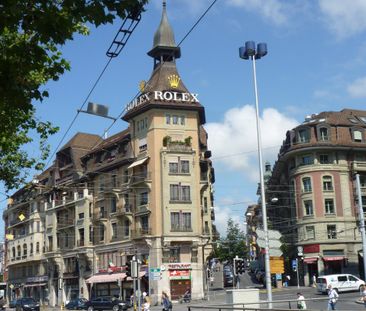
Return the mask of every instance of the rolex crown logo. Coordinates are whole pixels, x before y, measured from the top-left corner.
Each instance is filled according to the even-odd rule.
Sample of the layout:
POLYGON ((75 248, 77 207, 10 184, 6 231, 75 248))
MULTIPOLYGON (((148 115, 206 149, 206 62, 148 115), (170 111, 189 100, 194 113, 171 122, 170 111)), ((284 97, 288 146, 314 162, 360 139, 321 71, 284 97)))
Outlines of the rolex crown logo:
POLYGON ((174 74, 169 76, 168 75, 168 79, 170 86, 170 87, 175 88, 177 88, 179 84, 180 80, 179 76, 174 74))

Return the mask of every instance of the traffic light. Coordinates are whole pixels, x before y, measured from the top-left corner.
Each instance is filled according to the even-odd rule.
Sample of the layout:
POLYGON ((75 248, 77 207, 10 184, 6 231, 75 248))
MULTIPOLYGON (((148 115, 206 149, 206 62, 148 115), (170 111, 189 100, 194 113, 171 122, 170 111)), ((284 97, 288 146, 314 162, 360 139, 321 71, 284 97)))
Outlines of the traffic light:
POLYGON ((245 264, 243 259, 239 259, 237 262, 238 264, 238 268, 237 270, 238 274, 241 274, 245 272, 245 264))
POLYGON ((127 261, 126 263, 125 270, 126 276, 129 277, 131 276, 131 261, 127 261))

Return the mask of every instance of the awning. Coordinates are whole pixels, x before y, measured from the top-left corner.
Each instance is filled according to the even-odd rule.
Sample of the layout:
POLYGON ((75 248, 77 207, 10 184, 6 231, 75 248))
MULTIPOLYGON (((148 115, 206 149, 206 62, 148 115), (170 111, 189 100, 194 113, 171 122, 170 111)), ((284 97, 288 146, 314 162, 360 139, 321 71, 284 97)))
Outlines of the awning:
POLYGON ((343 256, 326 256, 328 257, 323 257, 323 260, 326 261, 338 261, 343 260, 346 258, 343 256))
MULTIPOLYGON (((139 274, 139 278, 143 277, 144 275, 145 277, 146 271, 140 271, 139 274)), ((127 280, 128 281, 132 281, 132 278, 131 277, 127 277, 126 281, 127 280)))
POLYGON ((45 286, 48 284, 46 283, 33 283, 31 284, 25 284, 24 287, 40 287, 45 286))
POLYGON ((94 275, 85 281, 90 284, 91 283, 107 283, 116 282, 125 278, 127 274, 123 273, 113 273, 115 274, 110 274, 94 275))
POLYGON ((315 263, 318 261, 318 257, 306 257, 303 259, 304 263, 310 264, 315 263))
POLYGON ((138 166, 142 164, 147 161, 148 157, 144 157, 146 158, 143 158, 134 162, 129 166, 128 165, 128 169, 138 166))

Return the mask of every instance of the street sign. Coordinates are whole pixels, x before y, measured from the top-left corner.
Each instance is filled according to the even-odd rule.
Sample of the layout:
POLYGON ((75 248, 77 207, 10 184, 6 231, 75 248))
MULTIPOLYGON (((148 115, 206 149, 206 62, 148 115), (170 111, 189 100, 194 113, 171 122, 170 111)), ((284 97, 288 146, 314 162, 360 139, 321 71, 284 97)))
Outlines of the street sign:
POLYGON ((303 247, 302 246, 298 246, 297 248, 298 256, 303 256, 303 247))
POLYGON ((153 280, 160 280, 161 278, 161 269, 159 268, 150 268, 150 279, 153 280))

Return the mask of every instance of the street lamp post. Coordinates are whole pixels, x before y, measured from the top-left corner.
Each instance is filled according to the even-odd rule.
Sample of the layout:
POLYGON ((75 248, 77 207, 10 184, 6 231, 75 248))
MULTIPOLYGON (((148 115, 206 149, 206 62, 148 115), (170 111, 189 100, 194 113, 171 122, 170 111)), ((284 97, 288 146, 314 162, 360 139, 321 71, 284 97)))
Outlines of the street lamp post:
POLYGON ((261 198, 262 212, 262 218, 265 242, 265 265, 266 283, 268 306, 270 308, 272 308, 272 294, 271 279, 270 266, 269 243, 268 231, 267 218, 266 203, 265 194, 264 175, 262 155, 262 149, 261 136, 260 125, 259 112, 258 95, 256 73, 256 64, 255 60, 259 59, 267 54, 267 47, 266 43, 259 43, 255 48, 255 42, 251 41, 247 41, 244 46, 239 48, 239 54, 240 58, 244 59, 248 59, 252 60, 253 68, 253 76, 254 84, 256 116, 257 141, 258 153, 259 166, 260 178, 261 198))

